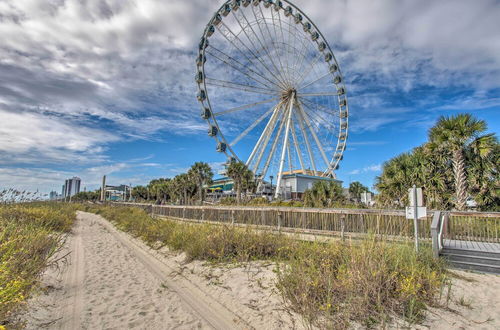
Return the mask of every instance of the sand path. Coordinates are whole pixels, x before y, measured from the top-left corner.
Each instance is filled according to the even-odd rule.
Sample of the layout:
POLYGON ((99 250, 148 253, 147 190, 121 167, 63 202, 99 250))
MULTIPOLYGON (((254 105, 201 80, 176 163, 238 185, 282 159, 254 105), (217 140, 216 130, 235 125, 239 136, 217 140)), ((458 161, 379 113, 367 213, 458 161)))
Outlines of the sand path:
MULTIPOLYGON (((189 329, 198 328, 235 329, 252 327, 195 283, 177 272, 178 265, 156 257, 147 251, 144 245, 133 239, 128 235, 114 228, 112 224, 100 217, 90 213, 78 212, 74 233, 68 239, 64 253, 70 253, 68 265, 58 275, 59 287, 45 303, 52 308, 41 308, 35 319, 52 320, 45 327, 60 329, 123 329, 127 328, 152 329, 168 329, 172 328, 189 329)), ((42 324, 35 322, 28 322, 28 328, 38 328, 42 324)))

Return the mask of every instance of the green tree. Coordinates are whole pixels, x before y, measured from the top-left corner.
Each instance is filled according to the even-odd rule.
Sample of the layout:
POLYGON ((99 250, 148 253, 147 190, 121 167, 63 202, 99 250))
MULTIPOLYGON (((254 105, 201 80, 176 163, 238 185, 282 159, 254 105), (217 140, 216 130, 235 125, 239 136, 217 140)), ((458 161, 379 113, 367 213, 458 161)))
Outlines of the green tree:
POLYGON ((441 116, 435 126, 430 129, 429 134, 430 142, 436 145, 442 152, 450 157, 453 165, 455 202, 454 202, 456 209, 461 210, 465 209, 468 193, 466 163, 465 153, 475 146, 480 146, 474 157, 484 158, 492 151, 491 147, 495 138, 494 134, 486 134, 482 135, 487 129, 487 125, 485 121, 476 119, 470 114, 459 114, 454 116, 441 116))
POLYGON ((149 192, 149 199, 156 200, 157 202, 162 201, 162 202, 166 201, 170 199, 169 190, 169 186, 171 179, 167 178, 158 178, 160 179, 155 179, 151 180, 147 187, 147 188, 149 192))
POLYGON ((186 205, 189 203, 190 199, 196 191, 196 186, 187 173, 181 173, 183 174, 176 175, 173 180, 172 185, 173 190, 177 198, 181 204, 186 205))
POLYGON ((345 202, 345 196, 343 195, 343 191, 342 186, 338 183, 331 181, 325 181, 317 181, 313 184, 312 188, 305 191, 304 196, 304 205, 310 207, 317 207, 319 208, 332 207, 336 206, 341 203, 345 202))
POLYGON ((360 197, 362 193, 367 192, 369 192, 369 189, 358 181, 353 181, 355 182, 351 182, 349 186, 349 193, 351 197, 355 202, 359 202, 361 197, 360 197))
POLYGON ((486 130, 485 123, 477 120, 468 115, 459 115, 454 117, 441 117, 436 125, 429 132, 429 142, 415 148, 410 152, 399 155, 384 163, 382 173, 376 180, 376 187, 379 192, 378 202, 387 206, 391 205, 402 206, 407 204, 407 190, 414 184, 423 188, 427 206, 436 209, 447 209, 465 207, 465 200, 459 201, 465 189, 466 197, 473 196, 481 210, 494 210, 499 204, 499 189, 500 185, 499 172, 499 143, 493 134, 480 134, 486 130), (465 135, 470 135, 470 139, 464 139, 465 135), (458 122, 454 128, 455 121, 458 122))
POLYGON ((140 186, 137 186, 133 187, 132 192, 132 197, 136 200, 147 200, 148 196, 148 191, 147 187, 139 185, 140 186))
POLYGON ((100 189, 99 189, 95 191, 81 192, 78 193, 73 196, 72 196, 71 200, 74 201, 96 201, 100 199, 100 189))
POLYGON ((203 203, 204 197, 203 185, 208 185, 212 183, 213 173, 211 167, 207 163, 201 162, 195 162, 192 166, 188 172, 188 174, 192 180, 196 183, 199 195, 200 203, 203 203))
POLYGON ((252 182, 253 182, 254 176, 252 172, 244 163, 240 162, 231 162, 227 169, 227 175, 233 180, 236 191, 237 203, 240 204, 241 202, 241 197, 242 189, 246 189, 251 186, 252 182))

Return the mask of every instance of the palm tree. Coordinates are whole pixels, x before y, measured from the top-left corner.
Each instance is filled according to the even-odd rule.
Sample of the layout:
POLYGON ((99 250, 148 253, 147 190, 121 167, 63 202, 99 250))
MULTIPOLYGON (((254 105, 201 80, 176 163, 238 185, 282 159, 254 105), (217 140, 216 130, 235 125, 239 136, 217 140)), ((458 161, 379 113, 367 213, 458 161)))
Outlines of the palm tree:
POLYGON ((350 183, 349 188, 349 193, 351 196, 351 198, 357 202, 360 200, 360 197, 362 193, 367 192, 369 191, 367 187, 363 185, 359 182, 357 181, 353 181, 355 182, 350 183))
POLYGON ((438 146, 446 154, 451 157, 453 166, 455 197, 455 206, 457 210, 465 210, 466 202, 468 196, 465 157, 465 151, 475 145, 480 145, 484 147, 476 156, 483 157, 490 152, 487 141, 494 139, 494 134, 490 134, 480 135, 487 130, 487 123, 483 120, 479 120, 468 114, 460 114, 453 116, 441 116, 436 125, 429 130, 429 136, 430 142, 438 146))
POLYGON ((344 202, 345 198, 343 194, 343 190, 340 184, 330 181, 318 181, 313 184, 312 188, 305 191, 304 196, 304 205, 311 207, 331 207, 335 206, 335 203, 344 202))
POLYGON ((243 188, 249 186, 253 179, 253 174, 244 163, 240 162, 231 162, 227 169, 227 175, 233 180, 236 191, 237 203, 240 204, 241 202, 241 192, 243 188))
POLYGON ((203 162, 195 162, 192 166, 188 172, 188 175, 197 183, 200 201, 200 203, 203 203, 203 199, 204 195, 203 192, 203 185, 211 184, 212 180, 213 174, 212 170, 208 164, 203 162))

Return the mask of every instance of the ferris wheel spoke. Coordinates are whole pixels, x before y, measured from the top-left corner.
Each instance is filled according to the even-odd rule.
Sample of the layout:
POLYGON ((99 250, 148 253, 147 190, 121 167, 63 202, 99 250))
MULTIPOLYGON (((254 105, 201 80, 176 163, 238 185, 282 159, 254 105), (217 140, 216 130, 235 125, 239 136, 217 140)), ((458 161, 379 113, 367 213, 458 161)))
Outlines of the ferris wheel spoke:
POLYGON ((229 43, 245 58, 247 59, 247 61, 253 65, 255 70, 258 71, 261 76, 266 76, 256 67, 258 67, 247 54, 246 52, 236 45, 235 40, 237 41, 244 46, 245 46, 238 37, 232 30, 227 27, 227 25, 222 22, 217 26, 218 30, 229 43))
MULTIPOLYGON (((272 70, 266 66, 268 72, 272 72, 273 78, 280 72, 269 54, 268 49, 263 46, 262 42, 250 23, 246 17, 243 10, 240 11, 234 12, 232 13, 246 37, 250 42, 256 53, 260 55, 261 53, 258 48, 255 44, 254 40, 252 40, 251 35, 258 41, 262 48, 265 53, 263 56, 267 56, 271 60, 270 62, 274 69, 272 70), (246 32, 247 27, 251 30, 251 34, 246 32), (245 22, 241 23, 243 19, 245 22), (245 24, 245 26, 242 25, 245 24)), ((277 80, 281 85, 282 88, 284 88, 284 81, 280 80, 277 80)), ((262 61, 258 56, 259 60, 262 61)))
POLYGON ((309 113, 314 116, 317 120, 318 124, 319 122, 323 122, 323 126, 326 127, 330 129, 336 129, 336 128, 331 122, 324 118, 321 114, 309 107, 305 104, 303 103, 304 110, 309 110, 309 113))
MULTIPOLYGON (((267 156, 265 164, 263 169, 262 176, 262 177, 266 177, 267 171, 269 167, 277 148, 278 143, 280 139, 281 133, 285 124, 286 120, 285 119, 286 114, 284 111, 282 114, 282 119, 276 136, 273 142, 270 152, 267 156)), ((264 153, 265 149, 261 149, 260 159, 264 153)))
POLYGON ((290 99, 289 104, 287 104, 288 108, 287 116, 286 127, 283 139, 283 144, 280 161, 279 166, 278 176, 277 183, 277 187, 275 195, 277 198, 280 192, 280 185, 283 173, 283 169, 285 160, 285 155, 286 153, 289 140, 290 124, 292 116, 293 104, 294 106, 295 93, 292 93, 292 95, 290 99))
MULTIPOLYGON (((265 52, 268 58, 274 69, 275 75, 279 75, 280 71, 277 67, 274 60, 269 51, 268 47, 264 44, 259 36, 255 31, 252 26, 252 25, 248 20, 243 11, 241 11, 241 14, 243 18, 244 18, 252 32, 256 39, 259 43, 261 47, 265 52)), ((262 36, 262 30, 260 30, 260 26, 258 22, 258 20, 254 12, 254 17, 256 18, 256 22, 262 36)), ((281 88, 285 88, 284 84, 281 88)), ((252 11, 254 11, 253 6, 252 7, 252 11)))
POLYGON ((275 108, 271 108, 262 115, 256 120, 246 129, 230 143, 231 148, 232 147, 235 145, 242 139, 252 130, 270 114, 274 109, 275 108))
MULTIPOLYGON (((279 10, 275 15, 275 10, 271 10, 271 20, 272 18, 274 32, 276 37, 275 41, 279 46, 279 40, 281 40, 284 44, 284 39, 283 32, 282 30, 280 17, 277 17, 276 18, 276 14, 279 16, 279 10), (281 39, 280 39, 279 34, 277 30, 277 27, 276 20, 278 21, 280 25, 279 28, 281 32, 281 39)), ((288 74, 286 62, 284 65, 282 60, 283 54, 281 47, 277 47, 277 50, 280 51, 278 58, 279 61, 288 86, 290 86, 290 82, 288 74)))
POLYGON ((247 166, 250 166, 251 162, 252 162, 255 155, 260 146, 262 141, 268 136, 268 133, 270 129, 274 130, 275 123, 277 118, 279 114, 279 110, 281 106, 281 102, 274 107, 273 113, 270 119, 266 125, 266 126, 261 134, 250 155, 246 163, 247 166))
POLYGON ((311 123, 308 117, 306 112, 303 110, 302 106, 299 102, 298 105, 299 110, 302 114, 304 119, 305 119, 305 123, 314 139, 320 151, 320 153, 324 161, 328 168, 330 167, 330 163, 325 153, 322 145, 314 129, 311 125, 311 123))
POLYGON ((294 36, 296 41, 299 41, 301 46, 304 51, 299 54, 303 56, 297 56, 297 60, 295 64, 296 70, 296 72, 303 72, 303 65, 305 61, 308 56, 308 52, 311 44, 310 45, 309 40, 304 37, 300 35, 300 29, 298 28, 298 24, 296 24, 292 27, 294 27, 294 36), (297 32, 299 32, 298 36, 297 32))
POLYGON ((300 98, 300 101, 308 104, 312 107, 315 107, 317 111, 320 108, 325 112, 333 116, 339 117, 339 113, 332 112, 330 111, 335 111, 335 109, 331 109, 325 106, 310 100, 304 98, 300 98))
MULTIPOLYGON (((264 25, 265 29, 268 33, 269 39, 272 45, 272 43, 274 39, 271 35, 268 25, 266 23, 266 18, 264 14, 263 13, 261 6, 258 6, 258 12, 256 7, 252 5, 252 11, 253 13, 263 41, 265 42, 266 38, 263 31, 264 29, 261 25, 264 25)), ((268 48, 266 47, 269 58, 273 63, 275 67, 276 71, 276 75, 280 77, 280 80, 283 84, 283 88, 286 88, 286 84, 285 80, 286 80, 283 75, 283 70, 279 70, 274 62, 274 60, 272 54, 270 53, 268 48)), ((278 56, 278 58, 278 63, 280 60, 278 56)))
MULTIPOLYGON (((257 158, 253 168, 254 173, 256 173, 259 167, 263 157, 271 138, 278 123, 280 120, 280 124, 278 127, 278 131, 277 136, 279 136, 283 125, 284 120, 284 114, 280 110, 283 105, 284 104, 280 103, 277 109, 278 112, 273 124, 270 128, 266 133, 263 142, 259 147, 257 158)), ((276 137, 273 143, 273 147, 277 141, 276 137)), ((271 146, 271 153, 273 149, 271 146)), ((265 171, 263 175, 265 176, 265 171)), ((266 162, 267 164, 267 159, 266 162)))
POLYGON ((254 81, 270 89, 275 89, 267 84, 259 80, 256 76, 257 76, 274 85, 281 90, 281 86, 278 85, 264 76, 241 63, 229 55, 226 54, 222 51, 212 46, 205 51, 210 55, 222 62, 232 67, 239 72, 243 74, 254 81), (214 54, 211 50, 215 50, 219 55, 214 54), (244 71, 248 69, 248 72, 244 71), (254 75, 250 75, 251 72, 254 75))
MULTIPOLYGON (((241 44, 243 48, 244 48, 261 64, 264 69, 268 71, 271 75, 271 77, 275 77, 275 73, 272 72, 259 57, 255 55, 251 49, 249 49, 247 45, 241 41, 241 39, 223 22, 221 22, 221 24, 234 38, 236 40, 241 44)), ((240 48, 236 46, 235 42, 230 42, 237 48, 238 48, 239 52, 245 56, 248 60, 251 63, 255 66, 256 65, 254 61, 240 48)), ((231 40, 227 37, 226 38, 227 40, 231 40)))
POLYGON ((320 59, 324 58, 322 53, 318 53, 314 59, 309 65, 306 70, 302 71, 303 73, 296 82, 296 85, 299 86, 303 82, 305 78, 307 78, 320 59))
POLYGON ((322 96, 338 96, 343 94, 344 93, 334 92, 320 92, 316 93, 298 93, 298 96, 301 97, 305 97, 322 96))
POLYGON ((300 165, 303 172, 304 172, 305 166, 304 168, 304 163, 302 157, 302 152, 299 145, 295 128, 295 123, 293 117, 292 118, 292 123, 291 128, 293 141, 295 149, 296 150, 300 165))
POLYGON ((215 118, 216 117, 230 113, 243 110, 250 109, 258 105, 272 102, 280 99, 280 97, 276 97, 274 98, 268 99, 261 101, 248 104, 232 108, 222 111, 213 114, 215 118))
POLYGON ((321 80, 326 77, 331 75, 331 72, 329 72, 323 75, 318 78, 317 78, 311 82, 307 83, 306 85, 302 86, 298 85, 300 86, 299 89, 303 90, 308 87, 321 80))
POLYGON ((306 148, 308 153, 309 159, 312 166, 315 174, 316 174, 317 170, 311 147, 308 136, 307 132, 304 126, 304 120, 302 115, 299 110, 297 113, 299 126, 301 130, 301 132, 306 144, 306 148))
POLYGON ((207 85, 229 88, 240 90, 253 93, 271 95, 275 96, 279 94, 277 92, 273 92, 263 88, 261 88, 254 86, 236 83, 235 82, 220 80, 212 78, 207 77, 205 80, 207 85))

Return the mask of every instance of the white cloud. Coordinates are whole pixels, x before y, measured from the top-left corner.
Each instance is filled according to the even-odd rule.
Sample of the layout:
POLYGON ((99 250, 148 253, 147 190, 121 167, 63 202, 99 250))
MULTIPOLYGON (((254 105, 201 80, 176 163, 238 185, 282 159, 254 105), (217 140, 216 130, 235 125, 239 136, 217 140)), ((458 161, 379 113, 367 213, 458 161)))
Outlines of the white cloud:
MULTIPOLYGON (((0 164, 7 165, 59 164, 63 162, 86 163, 93 168, 111 166, 106 153, 111 143, 133 139, 164 139, 166 134, 198 134, 207 128, 199 118, 193 76, 197 42, 205 25, 222 0, 199 1, 171 0, 98 0, 78 1, 12 0, 0 1, 0 164)), ((498 20, 500 9, 496 0, 473 1, 463 0, 422 1, 370 0, 310 0, 298 4, 324 33, 339 60, 346 78, 351 113, 350 128, 355 133, 379 130, 391 124, 428 122, 428 115, 420 113, 416 119, 414 105, 397 102, 399 98, 419 103, 429 111, 482 108, 498 106, 498 98, 492 97, 492 92, 500 89, 500 43, 498 20), (456 98, 447 105, 431 103, 440 96, 414 93, 421 88, 464 88, 472 91, 472 96, 456 98)), ((219 110, 232 106, 239 93, 219 95, 219 110)), ((240 131, 247 118, 238 118, 239 122, 227 123, 228 136, 240 131)), ((39 170, 47 176, 54 175, 49 169, 39 170)), ((172 173, 183 171, 182 166, 177 166, 172 173)), ((27 173, 25 182, 33 182, 27 173)))
POLYGON ((29 162, 44 161, 52 162, 84 161, 86 157, 88 162, 95 161, 100 158, 100 154, 103 150, 102 145, 119 140, 116 136, 108 132, 83 126, 63 120, 60 118, 32 113, 16 113, 0 110, 0 153, 4 156, 0 162, 21 162, 25 157, 29 162))
POLYGON ((381 164, 372 164, 374 165, 367 166, 361 169, 357 169, 353 170, 347 174, 354 175, 371 172, 377 172, 381 171, 381 164))

